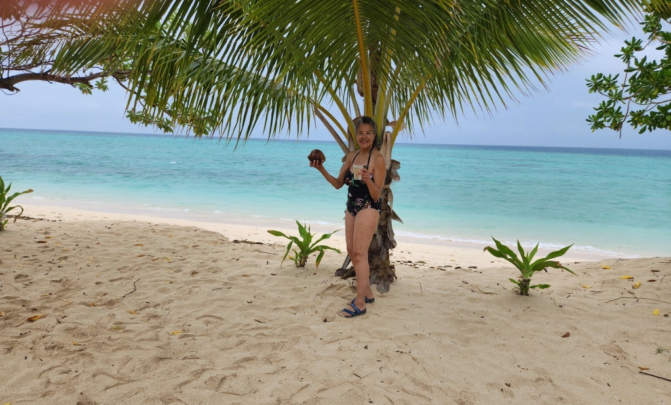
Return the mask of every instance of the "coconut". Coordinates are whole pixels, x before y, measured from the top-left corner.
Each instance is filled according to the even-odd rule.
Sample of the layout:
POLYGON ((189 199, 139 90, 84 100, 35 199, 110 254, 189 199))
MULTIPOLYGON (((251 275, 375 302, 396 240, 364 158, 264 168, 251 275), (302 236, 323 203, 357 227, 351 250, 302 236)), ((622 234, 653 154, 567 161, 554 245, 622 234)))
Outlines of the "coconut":
POLYGON ((309 161, 311 162, 318 161, 323 164, 325 162, 326 158, 324 154, 321 150, 317 149, 315 149, 311 151, 311 152, 308 156, 309 161))

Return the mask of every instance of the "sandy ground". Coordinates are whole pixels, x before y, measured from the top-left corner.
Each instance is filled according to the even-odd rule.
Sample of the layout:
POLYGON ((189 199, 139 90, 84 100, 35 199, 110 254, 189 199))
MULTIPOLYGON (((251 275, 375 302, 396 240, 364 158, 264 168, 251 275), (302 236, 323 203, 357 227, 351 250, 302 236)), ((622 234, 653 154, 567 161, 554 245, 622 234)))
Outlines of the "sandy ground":
MULTIPOLYGON (((514 293, 507 278, 517 276, 515 270, 493 262, 478 249, 478 258, 434 256, 427 263, 397 264, 398 281, 358 319, 344 319, 335 315, 354 295, 351 282, 332 277, 345 255, 327 254, 318 270, 311 261, 306 268, 295 268, 290 262, 280 267, 283 245, 234 243, 215 230, 139 221, 81 218, 52 221, 18 221, 0 236, 0 404, 329 404, 616 404, 658 404, 671 402, 671 382, 640 371, 671 380, 671 258, 617 259, 570 264, 579 276, 554 270, 537 274, 537 281, 553 286, 523 298, 514 293), (641 280, 638 290, 631 285, 641 280)), ((267 241, 262 229, 257 240, 267 241)))

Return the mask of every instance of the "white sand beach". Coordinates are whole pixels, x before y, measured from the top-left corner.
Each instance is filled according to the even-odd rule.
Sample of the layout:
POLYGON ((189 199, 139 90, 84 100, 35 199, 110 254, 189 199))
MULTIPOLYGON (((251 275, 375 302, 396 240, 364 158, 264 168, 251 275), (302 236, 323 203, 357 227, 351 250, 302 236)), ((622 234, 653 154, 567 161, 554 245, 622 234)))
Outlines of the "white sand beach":
MULTIPOLYGON (((671 402, 671 323, 671 258, 609 259, 568 264, 578 276, 553 269, 536 275, 537 281, 553 285, 528 297, 516 296, 508 279, 518 271, 475 248, 452 248, 401 243, 395 256, 398 279, 388 294, 380 295, 365 316, 349 320, 335 315, 353 295, 352 281, 332 277, 345 256, 329 252, 318 270, 312 260, 304 269, 280 263, 285 244, 260 229, 217 224, 195 226, 157 219, 31 206, 26 215, 45 220, 21 220, 0 234, 0 404, 329 404, 607 404, 661 404, 671 402), (261 244, 236 243, 232 240, 254 241, 261 244)), ((335 238, 334 245, 343 247, 343 240, 335 238)))

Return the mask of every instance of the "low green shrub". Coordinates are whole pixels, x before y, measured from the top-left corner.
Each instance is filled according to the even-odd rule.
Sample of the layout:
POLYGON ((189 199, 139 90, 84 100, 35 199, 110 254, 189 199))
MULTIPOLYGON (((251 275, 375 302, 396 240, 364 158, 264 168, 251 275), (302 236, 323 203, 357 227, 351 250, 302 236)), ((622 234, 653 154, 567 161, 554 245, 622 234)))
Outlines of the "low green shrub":
POLYGON ((285 254, 282 260, 282 264, 285 261, 292 247, 296 247, 293 251, 294 255, 288 257, 295 262, 296 267, 304 267, 310 254, 319 252, 316 261, 316 266, 318 267, 324 255, 326 250, 332 250, 340 253, 340 250, 326 245, 317 245, 322 241, 330 238, 337 230, 331 233, 322 235, 320 238, 313 242, 313 238, 317 235, 310 232, 310 227, 306 227, 297 221, 300 237, 288 236, 281 232, 274 230, 267 231, 274 236, 283 237, 290 240, 285 254))
POLYGON ((545 257, 532 262, 537 251, 539 245, 537 244, 534 249, 529 252, 525 252, 518 239, 517 244, 518 250, 521 256, 521 260, 514 251, 501 243, 492 237, 496 245, 497 249, 488 246, 483 249, 496 257, 504 259, 514 265, 522 274, 520 280, 508 279, 513 283, 517 285, 522 296, 529 296, 529 289, 545 289, 551 286, 547 284, 530 285, 531 278, 535 272, 543 270, 547 268, 559 268, 567 271, 575 275, 575 273, 557 261, 551 260, 564 255, 573 245, 570 245, 559 250, 552 252, 545 257))
POLYGON ((17 197, 21 195, 33 192, 33 190, 31 189, 21 192, 16 192, 10 196, 9 194, 11 187, 11 182, 5 189, 5 183, 0 175, 0 231, 4 231, 8 222, 7 215, 8 212, 18 208, 22 211, 20 213, 14 216, 14 222, 16 222, 17 218, 23 214, 24 210, 20 205, 12 206, 8 205, 17 197))

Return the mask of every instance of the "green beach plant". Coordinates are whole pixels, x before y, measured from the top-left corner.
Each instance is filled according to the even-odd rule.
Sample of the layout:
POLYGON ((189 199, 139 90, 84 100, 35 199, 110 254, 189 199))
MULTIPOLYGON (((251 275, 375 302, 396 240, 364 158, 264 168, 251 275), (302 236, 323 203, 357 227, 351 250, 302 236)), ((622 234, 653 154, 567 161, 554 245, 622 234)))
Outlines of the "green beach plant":
POLYGON ((530 285, 533 274, 538 271, 544 270, 548 267, 553 268, 559 268, 567 271, 575 275, 575 273, 557 261, 551 260, 564 255, 573 245, 567 246, 559 250, 552 252, 545 257, 532 262, 540 244, 536 245, 534 249, 529 252, 525 252, 518 239, 517 244, 518 250, 521 256, 521 260, 513 250, 498 241, 492 237, 496 245, 497 249, 488 246, 483 249, 496 257, 504 259, 514 265, 521 273, 521 279, 517 280, 510 278, 511 282, 517 285, 522 296, 529 296, 529 289, 545 289, 551 286, 547 284, 530 285))
POLYGON ((11 182, 5 189, 5 183, 0 175, 0 231, 4 231, 8 222, 7 215, 8 212, 18 208, 22 211, 14 217, 14 222, 23 214, 24 210, 20 205, 12 206, 8 205, 17 197, 21 195, 33 192, 33 190, 31 189, 21 192, 17 192, 11 195, 9 195, 11 187, 11 182))
POLYGON ((332 250, 341 253, 339 249, 324 245, 318 245, 322 241, 330 238, 337 230, 331 233, 323 234, 320 238, 313 242, 314 238, 316 234, 311 233, 311 229, 297 221, 300 237, 288 236, 279 231, 271 230, 267 232, 275 236, 282 237, 290 240, 285 254, 282 260, 282 264, 285 261, 292 247, 296 247, 293 251, 294 255, 288 257, 294 261, 296 267, 304 267, 310 254, 319 252, 316 261, 317 269, 324 255, 326 250, 332 250))

